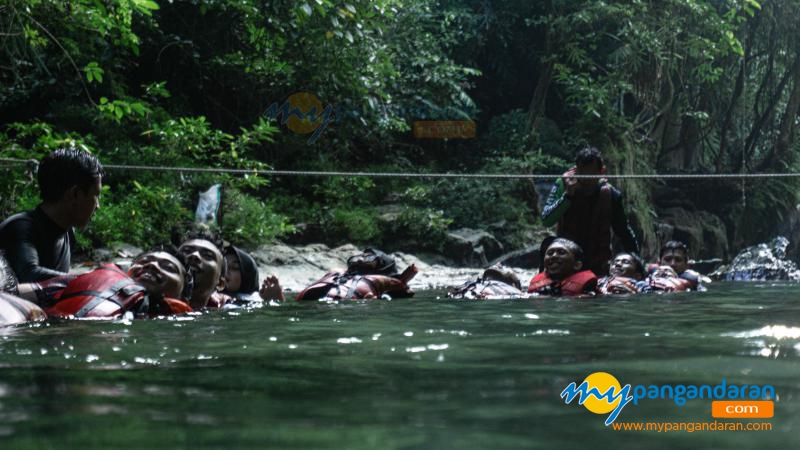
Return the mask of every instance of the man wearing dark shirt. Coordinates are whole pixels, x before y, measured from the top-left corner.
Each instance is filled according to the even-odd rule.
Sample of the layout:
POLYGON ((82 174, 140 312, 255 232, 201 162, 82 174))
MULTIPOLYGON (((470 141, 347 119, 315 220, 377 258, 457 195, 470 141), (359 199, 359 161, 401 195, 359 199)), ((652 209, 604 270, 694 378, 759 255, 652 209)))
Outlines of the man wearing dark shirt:
POLYGON ((605 166, 601 154, 596 148, 588 147, 577 153, 576 166, 565 173, 563 177, 557 180, 542 212, 542 220, 545 227, 558 224, 557 231, 558 236, 574 241, 584 250, 587 269, 591 270, 599 277, 607 275, 612 252, 611 247, 611 229, 620 241, 625 251, 629 253, 639 253, 639 247, 636 237, 628 222, 623 205, 621 192, 600 177, 605 173, 605 166), (590 178, 575 178, 574 175, 593 176, 590 178))
POLYGON ((96 157, 87 152, 75 149, 58 149, 41 161, 37 173, 42 203, 33 210, 13 215, 0 224, 0 247, 22 283, 40 281, 66 274, 69 270, 71 257, 70 248, 74 227, 82 228, 86 226, 99 205, 102 176, 102 167, 96 157))

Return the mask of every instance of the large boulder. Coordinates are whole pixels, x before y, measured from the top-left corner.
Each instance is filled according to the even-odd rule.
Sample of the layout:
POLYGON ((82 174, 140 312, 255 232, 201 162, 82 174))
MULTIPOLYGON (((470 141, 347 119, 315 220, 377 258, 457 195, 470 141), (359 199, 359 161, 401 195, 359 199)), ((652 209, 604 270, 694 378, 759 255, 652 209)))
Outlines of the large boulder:
POLYGON ((662 221, 658 225, 660 237, 663 243, 669 240, 675 240, 682 241, 690 247, 690 257, 707 259, 716 258, 728 259, 729 247, 726 226, 718 216, 706 211, 691 211, 678 207, 674 207, 661 211, 662 221))
POLYGON ((493 235, 485 231, 466 228, 454 230, 447 233, 444 244, 444 252, 447 257, 459 265, 467 267, 486 267, 489 261, 501 255, 503 251, 503 246, 493 235))

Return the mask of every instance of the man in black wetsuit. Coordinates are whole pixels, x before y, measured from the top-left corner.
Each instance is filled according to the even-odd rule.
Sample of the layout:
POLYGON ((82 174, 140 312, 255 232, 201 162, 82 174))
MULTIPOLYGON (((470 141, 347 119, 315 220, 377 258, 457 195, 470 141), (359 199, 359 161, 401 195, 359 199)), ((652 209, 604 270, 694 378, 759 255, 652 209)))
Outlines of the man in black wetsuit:
POLYGON ((42 202, 36 209, 11 216, 0 224, 0 247, 21 283, 36 282, 63 275, 69 271, 71 256, 70 247, 74 227, 85 228, 98 206, 102 179, 102 167, 96 157, 87 152, 75 149, 58 149, 40 161, 37 175, 42 202))
POLYGON ((607 275, 612 254, 611 245, 611 229, 620 241, 625 251, 629 253, 639 253, 639 246, 636 237, 628 222, 624 209, 620 191, 601 178, 606 169, 600 151, 593 147, 587 147, 576 154, 576 165, 555 182, 542 213, 542 221, 545 226, 557 225, 557 236, 572 240, 584 250, 586 268, 591 270, 599 277, 607 275), (597 176, 593 178, 575 178, 574 175, 582 175, 597 176))

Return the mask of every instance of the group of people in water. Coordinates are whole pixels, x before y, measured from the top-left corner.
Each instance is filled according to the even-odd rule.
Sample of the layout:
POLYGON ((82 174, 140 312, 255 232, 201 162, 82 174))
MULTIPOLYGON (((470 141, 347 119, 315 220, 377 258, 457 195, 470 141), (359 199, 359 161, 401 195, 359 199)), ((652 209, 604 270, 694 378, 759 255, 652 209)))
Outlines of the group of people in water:
MULTIPOLYGON (((179 245, 161 245, 134 257, 128 270, 109 263, 86 273, 70 274, 72 231, 87 225, 98 206, 104 170, 95 156, 78 149, 58 149, 42 160, 37 173, 42 203, 33 210, 11 216, 0 224, 0 325, 52 318, 113 318, 121 316, 156 317, 204 310, 237 307, 254 302, 286 300, 277 277, 269 276, 260 283, 256 260, 243 250, 203 231, 189 233, 179 245)), ((646 267, 638 256, 638 242, 626 218, 619 191, 602 178, 606 168, 598 149, 586 148, 578 153, 575 166, 557 180, 541 216, 545 224, 557 224, 557 237, 546 238, 540 248, 541 268, 525 290, 514 271, 499 264, 486 269, 480 278, 449 290, 450 298, 520 298, 532 296, 581 297, 663 291, 702 290, 702 276, 688 268, 688 248, 678 241, 669 241, 661 250, 658 263, 646 267), (611 258, 611 230, 619 238, 625 251, 611 258)), ((413 296, 409 283, 419 270, 414 264, 399 272, 393 258, 379 250, 369 248, 347 260, 347 269, 331 272, 296 295, 294 300, 397 298, 413 296)))

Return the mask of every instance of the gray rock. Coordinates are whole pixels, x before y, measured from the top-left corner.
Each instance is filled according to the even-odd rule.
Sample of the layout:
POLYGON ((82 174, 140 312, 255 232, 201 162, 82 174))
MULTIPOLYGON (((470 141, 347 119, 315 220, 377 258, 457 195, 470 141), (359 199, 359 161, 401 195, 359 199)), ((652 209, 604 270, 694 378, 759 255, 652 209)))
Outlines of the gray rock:
POLYGON ((470 267, 486 267, 488 264, 488 260, 493 259, 501 255, 503 250, 502 244, 491 234, 485 231, 465 228, 447 232, 444 244, 444 251, 446 256, 458 264, 470 267))
POLYGON ((696 258, 718 258, 727 259, 729 252, 729 246, 726 226, 719 217, 706 211, 690 211, 677 207, 662 210, 663 223, 658 225, 660 237, 663 243, 669 240, 680 240, 689 246, 691 257, 696 258))
POLYGON ((491 262, 491 264, 502 264, 511 267, 515 267, 529 269, 538 269, 541 261, 539 250, 539 245, 532 245, 503 255, 491 262))

